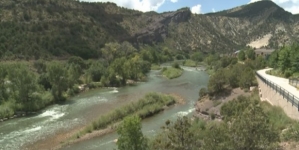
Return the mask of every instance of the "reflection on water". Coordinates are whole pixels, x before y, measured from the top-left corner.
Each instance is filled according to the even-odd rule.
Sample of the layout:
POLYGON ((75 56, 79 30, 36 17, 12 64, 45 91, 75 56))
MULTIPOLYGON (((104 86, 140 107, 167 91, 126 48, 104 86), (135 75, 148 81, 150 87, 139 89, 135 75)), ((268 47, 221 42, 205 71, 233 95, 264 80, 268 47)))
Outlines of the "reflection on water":
MULTIPOLYGON (((197 101, 199 89, 207 84, 208 79, 208 75, 204 72, 188 67, 183 67, 185 71, 181 77, 176 79, 170 80, 164 78, 159 75, 159 71, 153 71, 149 74, 149 78, 147 82, 137 84, 136 86, 130 86, 122 88, 109 88, 97 90, 93 90, 79 95, 75 97, 65 105, 55 105, 48 108, 34 116, 14 119, 0 123, 0 149, 9 150, 17 150, 25 144, 32 143, 40 139, 43 139, 56 133, 57 132, 66 131, 78 126, 84 125, 96 118, 101 114, 109 111, 114 108, 125 104, 131 101, 137 100, 149 92, 175 93, 180 95, 187 100, 187 104, 182 106, 175 106, 153 117, 143 121, 143 132, 149 136, 153 136, 160 128, 167 119, 174 119, 179 115, 190 115, 194 110, 193 105, 195 101, 197 101)), ((73 145, 65 149, 75 150, 88 149, 113 149, 116 145, 112 142, 118 136, 114 133, 103 137, 94 139, 73 145)))

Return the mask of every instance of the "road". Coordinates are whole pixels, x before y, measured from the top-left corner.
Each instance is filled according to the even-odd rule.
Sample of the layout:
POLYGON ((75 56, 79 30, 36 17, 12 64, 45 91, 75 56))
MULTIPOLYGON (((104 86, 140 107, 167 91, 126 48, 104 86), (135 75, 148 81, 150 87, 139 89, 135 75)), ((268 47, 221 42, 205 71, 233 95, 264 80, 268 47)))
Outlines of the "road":
POLYGON ((280 86, 286 90, 290 93, 296 96, 297 97, 299 97, 299 92, 295 87, 290 85, 289 83, 289 79, 278 77, 266 74, 266 71, 273 69, 271 68, 267 68, 269 69, 265 69, 257 71, 257 73, 266 79, 280 86))

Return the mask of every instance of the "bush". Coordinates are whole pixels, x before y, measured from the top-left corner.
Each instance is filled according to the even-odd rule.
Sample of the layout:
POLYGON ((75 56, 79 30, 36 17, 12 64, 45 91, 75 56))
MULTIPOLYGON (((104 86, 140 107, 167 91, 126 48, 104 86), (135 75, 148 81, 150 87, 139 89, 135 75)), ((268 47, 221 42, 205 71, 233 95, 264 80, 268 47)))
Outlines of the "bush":
POLYGON ((195 61, 191 60, 188 60, 184 61, 183 65, 184 63, 184 66, 195 67, 197 66, 195 61))
POLYGON ((216 117, 217 116, 213 113, 210 113, 210 117, 213 121, 216 117))
POLYGON ((174 62, 172 65, 172 67, 177 69, 181 69, 179 63, 178 62, 174 62))
POLYGON ((201 88, 199 92, 199 96, 202 97, 206 96, 208 93, 207 89, 205 88, 201 88))
POLYGON ((165 71, 164 67, 162 71, 163 76, 167 77, 168 79, 172 79, 180 77, 183 73, 183 70, 181 69, 179 69, 171 67, 172 68, 167 68, 165 71))
POLYGON ((160 70, 162 68, 158 65, 154 64, 151 65, 151 70, 160 70))
POLYGON ((178 54, 177 56, 176 54, 176 59, 179 60, 183 60, 184 58, 184 56, 180 54, 178 54))
POLYGON ((96 130, 106 128, 107 126, 117 122, 128 116, 135 114, 136 114, 141 118, 145 118, 153 115, 163 110, 164 110, 164 106, 168 106, 174 104, 175 102, 175 98, 171 96, 157 93, 149 93, 143 98, 136 102, 133 102, 123 106, 108 113, 102 116, 97 120, 95 121, 90 125, 85 128, 82 132, 85 133, 89 133, 93 131, 91 130, 96 130))

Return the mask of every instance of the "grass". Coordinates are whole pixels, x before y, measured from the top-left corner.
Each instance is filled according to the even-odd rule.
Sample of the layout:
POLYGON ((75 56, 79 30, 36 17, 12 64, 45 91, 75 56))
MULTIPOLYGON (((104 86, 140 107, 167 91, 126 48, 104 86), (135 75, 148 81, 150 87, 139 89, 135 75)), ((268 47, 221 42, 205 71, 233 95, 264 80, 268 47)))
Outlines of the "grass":
POLYGON ((111 111, 108 113, 102 116, 98 119, 92 122, 91 124, 86 127, 81 131, 74 136, 77 138, 79 138, 87 133, 90 133, 94 131, 92 130, 98 130, 107 128, 109 126, 119 122, 124 118, 131 115, 137 115, 141 118, 143 119, 154 115, 164 110, 164 107, 172 105, 176 103, 176 99, 173 97, 168 95, 156 93, 149 93, 143 98, 135 102, 130 103, 119 108, 111 111))
POLYGON ((218 100, 214 100, 216 101, 213 101, 213 106, 216 107, 222 103, 222 102, 218 100))
POLYGON ((287 128, 291 125, 295 123, 296 123, 296 121, 287 116, 281 107, 275 106, 273 106, 267 102, 261 102, 261 105, 264 110, 268 116, 270 121, 277 130, 282 131, 282 130, 287 128))
POLYGON ((161 70, 161 69, 160 65, 154 64, 151 65, 151 70, 161 70))
POLYGON ((192 67, 196 67, 197 65, 195 61, 191 60, 187 59, 189 60, 184 61, 183 65, 185 66, 192 67))
POLYGON ((284 78, 285 77, 284 74, 283 75, 281 71, 276 69, 273 69, 271 70, 266 71, 267 74, 275 76, 282 77, 284 78))
POLYGON ((268 115, 270 123, 273 125, 274 129, 276 129, 280 134, 281 141, 287 141, 289 142, 294 141, 298 142, 299 140, 299 122, 295 120, 292 119, 286 115, 282 108, 277 106, 273 106, 266 102, 261 102, 262 106, 267 115, 268 115))
MULTIPOLYGON (((273 106, 267 102, 265 101, 261 102, 260 101, 261 106, 268 117, 269 119, 269 123, 280 133, 282 142, 283 141, 299 141, 299 134, 298 136, 299 130, 299 126, 298 121, 291 118, 287 116, 287 115, 281 107, 277 106, 273 106)), ((255 91, 253 95, 254 97, 259 99, 258 92, 255 91)))
POLYGON ((168 78, 168 79, 172 79, 180 77, 183 73, 183 70, 178 68, 170 67, 168 68, 163 68, 162 71, 162 75, 168 78))

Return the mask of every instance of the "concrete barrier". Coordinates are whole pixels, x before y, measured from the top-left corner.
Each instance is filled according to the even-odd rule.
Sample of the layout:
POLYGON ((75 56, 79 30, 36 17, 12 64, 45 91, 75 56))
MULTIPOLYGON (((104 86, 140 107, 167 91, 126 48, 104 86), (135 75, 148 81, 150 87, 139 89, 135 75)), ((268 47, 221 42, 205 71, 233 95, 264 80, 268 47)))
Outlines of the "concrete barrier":
POLYGON ((276 90, 274 89, 263 81, 258 76, 256 77, 259 85, 259 94, 262 101, 267 101, 272 105, 281 107, 288 116, 293 119, 299 120, 299 113, 297 104, 294 104, 294 102, 288 100, 289 95, 287 98, 286 96, 281 94, 276 88, 276 90))

